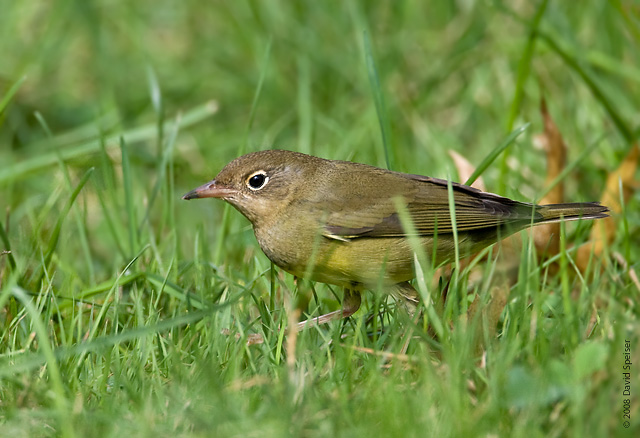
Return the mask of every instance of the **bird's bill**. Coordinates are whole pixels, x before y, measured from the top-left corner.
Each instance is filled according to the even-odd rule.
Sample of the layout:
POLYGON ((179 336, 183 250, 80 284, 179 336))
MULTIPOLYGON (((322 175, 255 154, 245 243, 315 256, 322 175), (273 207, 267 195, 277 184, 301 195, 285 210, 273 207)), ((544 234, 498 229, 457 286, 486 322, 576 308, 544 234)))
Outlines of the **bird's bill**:
POLYGON ((232 194, 236 192, 236 190, 222 185, 217 183, 213 180, 189 192, 182 197, 182 199, 187 200, 201 198, 225 198, 232 194))

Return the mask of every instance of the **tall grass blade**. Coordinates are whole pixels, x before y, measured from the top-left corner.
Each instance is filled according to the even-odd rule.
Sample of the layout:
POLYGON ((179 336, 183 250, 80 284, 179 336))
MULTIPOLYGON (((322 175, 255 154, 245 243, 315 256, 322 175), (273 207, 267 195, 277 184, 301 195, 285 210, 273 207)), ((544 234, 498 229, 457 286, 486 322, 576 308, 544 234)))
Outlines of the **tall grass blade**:
POLYGON ((372 91, 380 128, 386 164, 389 170, 393 170, 394 166, 392 162, 390 150, 391 145, 390 138, 390 125, 385 105, 384 97, 380 83, 379 76, 376 66, 370 39, 369 35, 367 31, 363 31, 363 38, 365 58, 370 85, 372 91))
POLYGON ((87 182, 93 173, 94 169, 90 167, 78 183, 60 214, 57 220, 44 256, 43 264, 36 270, 32 278, 36 282, 34 283, 39 285, 52 258, 59 241, 60 234, 65 220, 71 208, 80 192, 87 182))
POLYGON ((513 143, 517 137, 529 127, 530 123, 526 123, 526 124, 516 129, 505 139, 503 143, 498 146, 491 151, 474 171, 464 184, 469 185, 473 184, 482 174, 495 160, 495 159, 513 143))
MULTIPOLYGON (((98 152, 103 141, 107 149, 115 148, 119 143, 120 137, 128 144, 134 144, 139 142, 154 139, 157 135, 157 125, 149 124, 129 130, 121 134, 116 134, 84 143, 78 146, 61 147, 51 152, 44 152, 33 157, 15 163, 0 169, 0 185, 26 178, 30 175, 44 170, 57 164, 59 156, 64 162, 98 152)), ((194 125, 216 113, 218 109, 217 103, 212 101, 188 111, 180 120, 182 128, 194 125)))

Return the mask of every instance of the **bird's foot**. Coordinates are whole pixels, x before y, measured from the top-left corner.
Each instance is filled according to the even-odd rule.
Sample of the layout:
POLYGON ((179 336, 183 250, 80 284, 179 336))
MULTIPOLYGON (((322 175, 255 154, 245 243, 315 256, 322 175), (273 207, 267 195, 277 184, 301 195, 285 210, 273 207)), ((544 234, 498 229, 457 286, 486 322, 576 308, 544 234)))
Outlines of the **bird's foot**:
MULTIPOLYGON (((335 311, 299 322, 295 327, 295 331, 300 331, 305 329, 322 325, 334 320, 347 318, 355 313, 359 308, 361 304, 361 297, 359 291, 345 289, 343 301, 341 310, 335 311)), ((260 334, 256 333, 248 335, 246 343, 249 345, 262 344, 264 341, 264 337, 260 334)), ((230 336, 230 331, 227 329, 223 329, 221 333, 226 336, 230 336)), ((241 337, 241 334, 236 334, 235 336, 238 341, 241 337)))

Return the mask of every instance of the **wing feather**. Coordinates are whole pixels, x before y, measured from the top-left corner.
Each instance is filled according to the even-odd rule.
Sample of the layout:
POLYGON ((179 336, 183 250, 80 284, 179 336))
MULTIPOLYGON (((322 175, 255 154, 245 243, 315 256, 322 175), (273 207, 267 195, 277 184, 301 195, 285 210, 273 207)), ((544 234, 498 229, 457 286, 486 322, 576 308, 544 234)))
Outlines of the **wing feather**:
MULTIPOLYGON (((506 226, 524 226, 532 221, 536 222, 543 219, 535 205, 516 201, 456 183, 452 183, 453 197, 455 208, 456 227, 458 231, 469 231, 506 226)), ((453 233, 453 229, 448 199, 448 183, 444 180, 416 175, 393 174, 404 178, 397 180, 396 195, 405 200, 405 207, 419 236, 439 234, 453 233)), ((334 239, 348 240, 360 237, 401 237, 407 235, 396 210, 393 195, 393 189, 391 195, 379 196, 376 203, 357 203, 352 207, 332 210, 326 217, 324 236, 334 239)))

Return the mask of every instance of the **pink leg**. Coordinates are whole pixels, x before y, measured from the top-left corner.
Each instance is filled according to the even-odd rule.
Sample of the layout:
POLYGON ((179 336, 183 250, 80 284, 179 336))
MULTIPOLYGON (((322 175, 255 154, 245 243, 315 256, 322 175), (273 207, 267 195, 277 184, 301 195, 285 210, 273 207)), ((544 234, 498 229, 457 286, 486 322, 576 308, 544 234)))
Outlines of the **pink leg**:
POLYGON ((332 312, 299 322, 296 329, 299 331, 309 327, 312 327, 327 323, 333 320, 346 318, 354 314, 359 309, 361 302, 360 292, 354 290, 344 289, 344 296, 341 310, 332 312))
MULTIPOLYGON (((333 320, 342 319, 346 318, 354 314, 359 308, 361 304, 361 297, 359 291, 344 289, 344 299, 343 297, 342 309, 299 322, 296 327, 297 331, 327 323, 333 320)), ((247 339, 247 345, 260 344, 264 342, 263 336, 260 334, 250 334, 247 339)))

